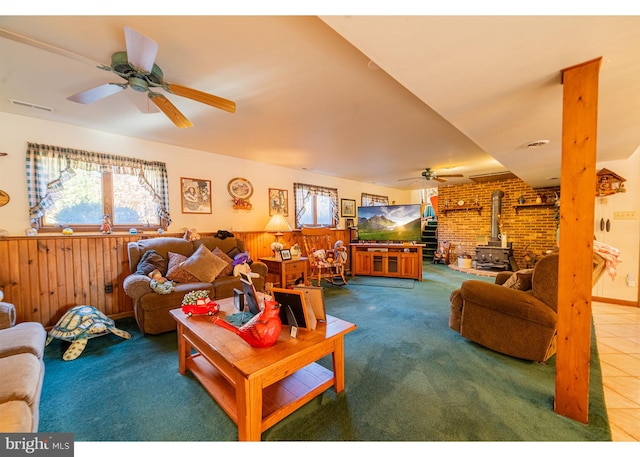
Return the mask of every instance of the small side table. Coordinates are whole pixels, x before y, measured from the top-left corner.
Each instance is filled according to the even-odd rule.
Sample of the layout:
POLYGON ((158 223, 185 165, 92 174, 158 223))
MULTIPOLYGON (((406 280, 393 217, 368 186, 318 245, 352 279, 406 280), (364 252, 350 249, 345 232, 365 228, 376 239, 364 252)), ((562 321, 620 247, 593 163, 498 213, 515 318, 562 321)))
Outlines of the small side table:
POLYGON ((309 262, 308 257, 295 257, 289 260, 281 260, 275 257, 264 257, 259 259, 259 261, 265 263, 268 268, 267 282, 272 282, 282 288, 286 288, 287 284, 293 283, 302 276, 304 284, 308 284, 309 277, 308 268, 309 262))

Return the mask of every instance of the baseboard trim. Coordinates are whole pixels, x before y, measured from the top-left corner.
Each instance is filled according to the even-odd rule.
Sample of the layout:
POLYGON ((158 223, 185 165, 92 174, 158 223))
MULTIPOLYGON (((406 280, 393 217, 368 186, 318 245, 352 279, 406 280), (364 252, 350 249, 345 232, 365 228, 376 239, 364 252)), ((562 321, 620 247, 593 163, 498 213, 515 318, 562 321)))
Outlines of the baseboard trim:
POLYGON ((592 301, 596 301, 598 302, 614 304, 626 306, 636 307, 640 307, 638 302, 610 298, 602 297, 592 296, 592 301))

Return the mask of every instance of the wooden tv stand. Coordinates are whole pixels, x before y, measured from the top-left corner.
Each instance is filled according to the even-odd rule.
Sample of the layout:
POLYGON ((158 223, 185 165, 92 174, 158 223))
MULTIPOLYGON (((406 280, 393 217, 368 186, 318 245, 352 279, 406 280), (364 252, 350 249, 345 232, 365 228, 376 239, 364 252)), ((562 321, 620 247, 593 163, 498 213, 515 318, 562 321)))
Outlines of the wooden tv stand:
POLYGON ((422 281, 422 255, 424 244, 412 244, 390 243, 386 244, 376 243, 355 243, 350 245, 351 250, 352 276, 363 275, 393 277, 415 279, 422 281))

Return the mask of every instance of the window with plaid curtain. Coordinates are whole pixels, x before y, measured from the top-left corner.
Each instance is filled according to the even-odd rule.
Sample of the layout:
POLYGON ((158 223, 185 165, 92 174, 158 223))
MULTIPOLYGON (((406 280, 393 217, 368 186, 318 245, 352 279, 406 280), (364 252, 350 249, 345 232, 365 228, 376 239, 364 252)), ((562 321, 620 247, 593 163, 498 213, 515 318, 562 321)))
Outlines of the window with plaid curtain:
POLYGON ((28 143, 26 158, 26 172, 30 220, 33 227, 40 227, 41 222, 47 211, 63 193, 65 183, 76 175, 76 170, 104 172, 137 176, 138 183, 151 195, 162 227, 166 228, 170 223, 168 185, 168 176, 165 162, 148 161, 132 158, 48 145, 28 143))
POLYGON ((376 194, 361 193, 361 200, 362 206, 385 206, 389 204, 388 196, 374 195, 376 194))
POLYGON ((338 203, 338 189, 299 183, 293 183, 294 190, 295 206, 296 210, 295 219, 296 228, 300 228, 304 225, 315 225, 336 226, 339 220, 338 203))

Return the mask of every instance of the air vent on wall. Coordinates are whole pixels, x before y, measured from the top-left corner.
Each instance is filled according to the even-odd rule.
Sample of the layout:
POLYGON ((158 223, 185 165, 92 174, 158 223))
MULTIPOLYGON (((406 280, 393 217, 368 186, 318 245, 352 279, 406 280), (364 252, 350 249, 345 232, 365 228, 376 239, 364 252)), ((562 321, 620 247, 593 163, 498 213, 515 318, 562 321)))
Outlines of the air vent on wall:
POLYGON ((476 183, 483 183, 502 180, 517 178, 517 176, 510 172, 500 172, 496 173, 492 173, 480 175, 475 175, 469 176, 469 179, 476 183))
POLYGON ((53 108, 35 104, 28 102, 10 99, 9 100, 10 102, 15 105, 36 109, 49 112, 53 112, 53 108))

